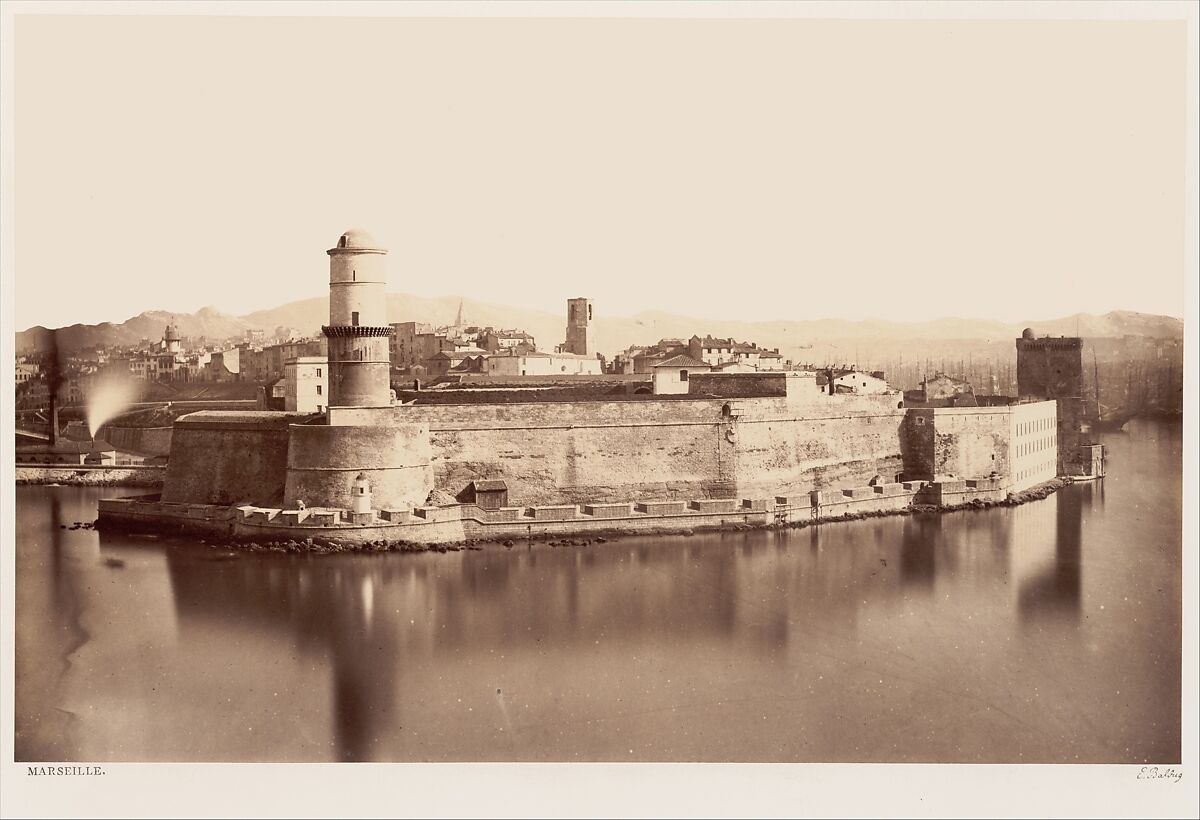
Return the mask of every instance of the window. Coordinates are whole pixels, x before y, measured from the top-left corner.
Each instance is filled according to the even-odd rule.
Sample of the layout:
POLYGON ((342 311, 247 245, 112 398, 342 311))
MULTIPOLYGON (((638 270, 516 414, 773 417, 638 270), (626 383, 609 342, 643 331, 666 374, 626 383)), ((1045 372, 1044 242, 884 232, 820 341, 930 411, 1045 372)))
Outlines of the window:
POLYGON ((354 270, 352 270, 352 281, 356 281, 356 271, 354 270))
POLYGON ((316 375, 319 379, 322 375, 322 369, 317 367, 316 371, 316 375))
POLYGON ((359 326, 359 312, 355 311, 351 315, 352 321, 352 326, 359 326))
POLYGON ((322 385, 318 384, 317 386, 316 384, 316 395, 321 396, 323 391, 322 390, 322 385))
POLYGON ((679 371, 679 380, 682 382, 688 382, 688 371, 685 369, 679 371))

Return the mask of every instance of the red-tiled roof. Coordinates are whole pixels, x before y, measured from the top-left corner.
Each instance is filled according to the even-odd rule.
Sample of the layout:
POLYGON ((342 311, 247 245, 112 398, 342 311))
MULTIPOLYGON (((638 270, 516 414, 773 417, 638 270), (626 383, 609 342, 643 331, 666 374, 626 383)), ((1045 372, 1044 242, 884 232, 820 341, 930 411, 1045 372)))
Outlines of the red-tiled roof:
POLYGON ((686 355, 678 355, 655 364, 654 367, 678 367, 683 368, 698 367, 709 368, 710 365, 686 355))

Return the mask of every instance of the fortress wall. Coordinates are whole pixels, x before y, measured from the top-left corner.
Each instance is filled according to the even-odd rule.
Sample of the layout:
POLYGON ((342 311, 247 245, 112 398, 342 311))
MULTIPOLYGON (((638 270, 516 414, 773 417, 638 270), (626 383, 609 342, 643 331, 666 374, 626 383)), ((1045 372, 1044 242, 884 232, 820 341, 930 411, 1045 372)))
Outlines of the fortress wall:
POLYGON ((708 399, 634 402, 555 402, 494 405, 414 405, 395 408, 397 419, 420 420, 430 426, 434 479, 438 488, 456 495, 469 481, 480 478, 506 479, 511 504, 548 504, 627 499, 632 493, 658 498, 729 497, 737 491, 731 474, 732 448, 721 436, 723 400, 708 399))
POLYGON ((954 475, 963 479, 989 475, 993 470, 1002 475, 1009 475, 1009 445, 1011 434, 1012 409, 1008 407, 980 408, 943 408, 934 410, 934 476, 954 475))
POLYGON ((689 375, 689 390, 698 393, 707 393, 718 396, 733 395, 744 397, 753 396, 760 397, 785 395, 787 376, 782 372, 736 373, 709 373, 693 373, 689 375))
POLYGON ((377 509, 413 507, 422 504, 433 487, 429 430, 423 423, 372 427, 309 425, 291 425, 284 499, 289 506, 302 499, 307 506, 350 507, 350 485, 360 472, 369 480, 372 496, 372 506, 377 509))
POLYGON ((183 416, 175 422, 167 471, 162 497, 163 502, 207 504, 231 504, 236 503, 269 504, 282 502, 287 465, 289 423, 306 416, 286 413, 204 411, 183 416))
POLYGON ((152 428, 126 427, 103 425, 98 430, 96 438, 111 443, 118 451, 129 452, 144 455, 166 455, 170 452, 172 432, 172 427, 156 427, 152 428))
POLYGON ((547 401, 488 403, 395 405, 388 407, 333 407, 330 411, 330 423, 334 425, 379 425, 389 423, 426 423, 432 432, 441 429, 470 429, 504 427, 530 428, 537 427, 603 425, 613 423, 658 423, 709 422, 720 415, 723 404, 737 400, 712 398, 696 399, 681 398, 633 401, 547 401))
POLYGON ((903 471, 901 432, 905 411, 896 407, 898 397, 839 395, 801 402, 784 396, 731 399, 676 399, 635 402, 534 402, 487 405, 406 405, 375 408, 333 408, 330 426, 292 424, 305 416, 281 413, 195 413, 177 422, 164 500, 198 503, 294 503, 301 499, 309 506, 348 506, 349 484, 360 470, 370 479, 375 509, 421 504, 432 486, 456 496, 473 479, 503 479, 509 483, 509 504, 536 505, 617 502, 636 496, 651 499, 702 499, 803 492, 835 486, 862 485, 878 474, 890 481, 903 471))
POLYGON ((988 476, 993 470, 1001 476, 1009 476, 1012 466, 1010 457, 1013 408, 1008 406, 991 407, 929 408, 910 410, 902 435, 907 452, 906 477, 925 480, 952 475, 964 478, 988 476))
POLYGON ((407 405, 390 408, 334 408, 334 424, 385 423, 388 416, 401 423, 417 422, 429 425, 434 480, 438 488, 455 495, 473 479, 498 478, 508 481, 510 504, 541 504, 619 501, 634 495, 656 499, 729 498, 750 492, 807 492, 815 488, 865 483, 878 473, 890 480, 903 470, 899 430, 905 413, 897 407, 898 396, 811 396, 800 402, 783 396, 730 399, 680 399, 634 402, 532 402, 497 405, 407 405))
POLYGON ((866 485, 877 473, 890 482, 905 470, 901 437, 906 411, 897 407, 898 397, 886 396, 834 396, 799 407, 794 404, 774 407, 742 402, 747 411, 733 425, 732 435, 736 443, 736 483, 738 492, 745 497, 776 492, 801 493, 833 487, 866 485))

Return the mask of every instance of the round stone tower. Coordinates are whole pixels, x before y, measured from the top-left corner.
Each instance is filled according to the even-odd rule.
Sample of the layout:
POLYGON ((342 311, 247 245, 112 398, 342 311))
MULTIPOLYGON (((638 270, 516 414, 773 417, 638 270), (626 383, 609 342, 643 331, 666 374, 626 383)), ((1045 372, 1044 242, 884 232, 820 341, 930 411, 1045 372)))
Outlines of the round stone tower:
POLYGON ((169 323, 166 327, 163 339, 163 347, 170 353, 179 353, 181 350, 181 340, 179 332, 174 323, 169 323))
POLYGON ((334 248, 328 250, 330 261, 330 324, 321 328, 328 339, 329 394, 328 405, 332 407, 374 407, 390 405, 390 369, 389 338, 394 329, 386 322, 384 259, 387 251, 379 247, 370 234, 353 228, 342 235, 334 248))

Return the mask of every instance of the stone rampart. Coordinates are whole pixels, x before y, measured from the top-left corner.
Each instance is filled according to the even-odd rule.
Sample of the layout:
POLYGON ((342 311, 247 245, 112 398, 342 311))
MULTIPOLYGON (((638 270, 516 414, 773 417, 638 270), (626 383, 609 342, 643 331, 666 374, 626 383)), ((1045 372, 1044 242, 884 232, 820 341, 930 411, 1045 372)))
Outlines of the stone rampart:
POLYGON ((172 432, 172 427, 129 427, 109 425, 103 425, 98 430, 96 438, 110 443, 119 451, 146 456, 167 455, 170 451, 172 432))
POLYGON ((315 425, 291 425, 287 456, 287 473, 284 497, 288 505, 303 501, 307 506, 349 507, 351 485, 357 475, 363 474, 369 483, 375 508, 410 507, 422 503, 432 488, 431 458, 428 427, 423 424, 392 425, 370 427, 315 425))
POLYGON ((243 503, 267 505, 283 503, 290 424, 308 416, 280 412, 202 411, 181 417, 175 422, 163 494, 163 502, 233 505, 243 503))
POLYGON ((904 416, 897 396, 818 395, 798 401, 793 397, 711 398, 632 402, 605 401, 486 404, 418 404, 384 408, 332 408, 329 417, 332 425, 427 424, 430 431, 433 477, 436 487, 454 495, 474 479, 502 479, 508 483, 510 503, 540 506, 562 503, 620 502, 636 495, 661 499, 726 498, 782 492, 807 492, 815 488, 867 482, 878 473, 890 481, 903 471, 900 431, 904 416))

